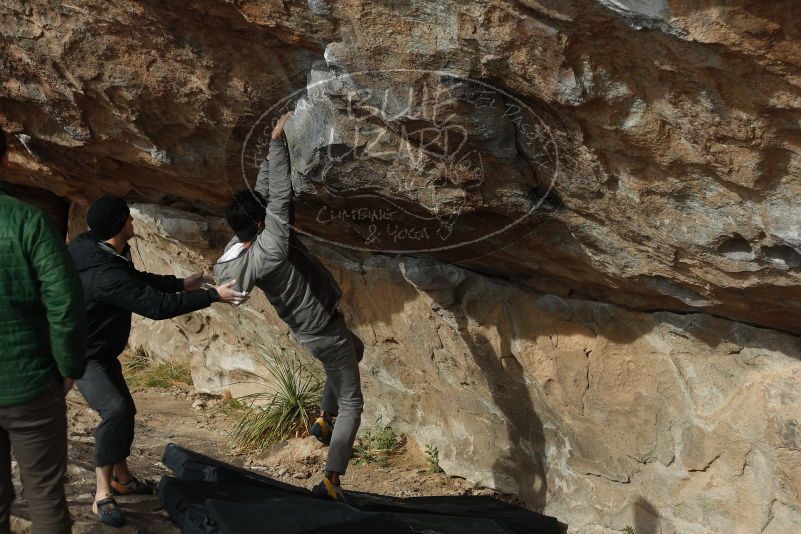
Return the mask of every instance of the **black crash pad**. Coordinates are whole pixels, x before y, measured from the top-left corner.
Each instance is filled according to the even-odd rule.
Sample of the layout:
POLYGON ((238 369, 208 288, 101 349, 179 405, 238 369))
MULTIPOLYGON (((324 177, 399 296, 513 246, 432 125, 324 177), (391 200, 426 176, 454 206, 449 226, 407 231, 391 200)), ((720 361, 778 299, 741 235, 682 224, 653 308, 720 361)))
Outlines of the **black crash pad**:
POLYGON ((358 492, 346 492, 349 506, 314 498, 308 490, 280 482, 265 476, 221 462, 170 443, 166 448, 163 460, 176 476, 162 478, 157 493, 167 513, 181 527, 183 534, 248 534, 252 533, 279 534, 317 533, 334 534, 374 533, 385 534, 484 534, 563 533, 566 528, 555 519, 487 497, 457 496, 398 498, 358 492))

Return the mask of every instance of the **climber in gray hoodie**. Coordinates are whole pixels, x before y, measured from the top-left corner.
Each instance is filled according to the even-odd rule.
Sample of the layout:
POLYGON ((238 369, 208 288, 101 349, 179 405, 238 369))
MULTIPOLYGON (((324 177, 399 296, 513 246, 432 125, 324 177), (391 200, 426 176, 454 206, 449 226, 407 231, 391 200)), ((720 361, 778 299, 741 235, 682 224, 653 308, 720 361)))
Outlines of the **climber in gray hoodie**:
POLYGON ((330 445, 326 467, 326 477, 313 489, 318 495, 338 501, 345 501, 340 485, 340 476, 345 474, 360 421, 363 403, 358 366, 364 347, 360 340, 350 331, 337 307, 341 291, 330 273, 305 247, 292 230, 290 218, 292 196, 289 156, 282 128, 291 113, 287 113, 279 119, 272 133, 268 156, 261 165, 254 192, 244 191, 237 193, 225 211, 225 218, 235 235, 214 267, 215 276, 221 280, 236 279, 238 290, 249 292, 256 286, 263 291, 281 319, 289 326, 294 338, 322 363, 326 374, 320 416, 311 428, 311 433, 324 443, 330 445))

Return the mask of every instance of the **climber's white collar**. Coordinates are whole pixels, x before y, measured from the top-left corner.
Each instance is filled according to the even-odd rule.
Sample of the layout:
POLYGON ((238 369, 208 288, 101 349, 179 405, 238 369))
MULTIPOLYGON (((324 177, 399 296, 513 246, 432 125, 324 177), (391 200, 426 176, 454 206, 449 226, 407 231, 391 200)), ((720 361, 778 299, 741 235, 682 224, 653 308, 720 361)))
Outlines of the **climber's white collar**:
POLYGON ((230 261, 236 258, 242 254, 248 248, 243 243, 239 242, 231 246, 217 262, 220 263, 230 261))

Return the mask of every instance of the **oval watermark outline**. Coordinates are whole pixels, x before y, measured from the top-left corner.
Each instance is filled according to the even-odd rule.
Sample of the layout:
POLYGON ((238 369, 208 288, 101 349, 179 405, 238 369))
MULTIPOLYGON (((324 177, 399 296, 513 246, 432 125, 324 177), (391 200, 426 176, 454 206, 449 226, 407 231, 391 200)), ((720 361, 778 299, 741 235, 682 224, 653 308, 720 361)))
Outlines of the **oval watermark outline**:
MULTIPOLYGON (((481 242, 508 231, 521 223, 535 212, 542 204, 553 189, 560 171, 559 145, 544 120, 529 106, 520 99, 507 91, 496 87, 486 82, 465 77, 458 73, 451 71, 420 69, 390 69, 382 70, 373 69, 349 73, 345 73, 343 77, 350 77, 375 73, 414 73, 433 74, 443 77, 448 77, 477 84, 500 94, 514 101, 523 108, 527 110, 543 124, 554 150, 554 171, 547 189, 538 202, 525 213, 507 225, 477 238, 439 247, 415 250, 409 249, 390 250, 377 248, 371 248, 330 240, 290 224, 290 228, 296 232, 320 242, 360 252, 383 254, 413 254, 443 252, 460 248, 481 242)), ((242 149, 240 153, 240 175, 249 191, 254 192, 247 179, 245 164, 248 142, 259 124, 276 109, 280 109, 283 104, 292 100, 295 96, 307 93, 309 88, 321 84, 330 82, 330 79, 323 79, 295 91, 279 100, 259 116, 250 128, 242 143, 242 149)), ((392 199, 388 199, 375 195, 384 201, 393 204, 392 199)), ((502 250, 506 246, 496 249, 502 250)))

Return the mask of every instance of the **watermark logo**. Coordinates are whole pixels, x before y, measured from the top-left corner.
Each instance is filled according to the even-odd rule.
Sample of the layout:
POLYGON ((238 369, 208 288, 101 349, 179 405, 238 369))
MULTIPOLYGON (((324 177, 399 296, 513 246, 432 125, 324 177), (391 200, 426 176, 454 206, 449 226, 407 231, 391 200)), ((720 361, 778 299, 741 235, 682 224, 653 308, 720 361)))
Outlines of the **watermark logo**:
POLYGON ((293 225, 295 231, 321 241, 358 250, 383 253, 448 253, 450 259, 498 250, 527 232, 531 216, 546 200, 560 174, 559 121, 556 114, 540 105, 536 110, 511 93, 482 81, 465 78, 449 72, 407 69, 343 74, 328 70, 313 71, 305 88, 290 94, 236 129, 227 144, 227 178, 232 191, 254 186, 260 165, 267 155, 271 132, 276 118, 286 111, 294 111, 285 128, 290 155, 296 201, 293 225))

